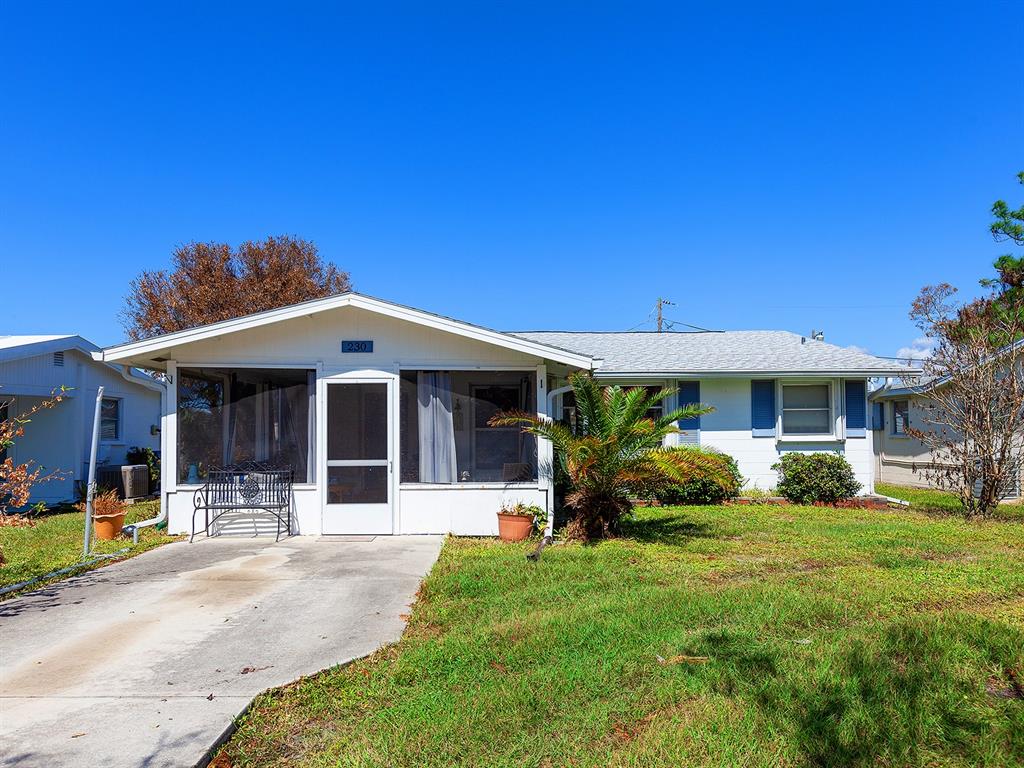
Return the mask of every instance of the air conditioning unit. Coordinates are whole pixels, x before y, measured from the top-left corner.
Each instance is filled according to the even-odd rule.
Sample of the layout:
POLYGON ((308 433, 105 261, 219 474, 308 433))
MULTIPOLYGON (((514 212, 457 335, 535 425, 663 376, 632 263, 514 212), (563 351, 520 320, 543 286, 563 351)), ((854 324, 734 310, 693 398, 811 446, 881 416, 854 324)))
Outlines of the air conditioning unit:
POLYGON ((150 492, 149 484, 149 467, 143 463, 136 465, 125 465, 121 467, 121 474, 124 498, 131 499, 148 496, 150 492))
POLYGON ((123 498, 122 478, 121 467, 117 465, 105 465, 96 467, 96 482, 98 490, 116 490, 123 498))

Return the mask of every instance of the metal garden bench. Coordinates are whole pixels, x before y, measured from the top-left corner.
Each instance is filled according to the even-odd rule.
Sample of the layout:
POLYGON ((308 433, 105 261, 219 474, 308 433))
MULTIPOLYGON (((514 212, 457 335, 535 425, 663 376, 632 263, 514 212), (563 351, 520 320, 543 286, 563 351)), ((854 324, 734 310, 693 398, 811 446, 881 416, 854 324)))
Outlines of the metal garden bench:
POLYGON ((196 516, 203 510, 205 524, 202 530, 210 537, 210 526, 226 513, 236 511, 266 512, 276 517, 278 542, 283 527, 287 535, 291 535, 293 469, 273 467, 253 462, 233 466, 209 470, 205 483, 194 494, 194 510, 190 543, 196 534, 196 516))

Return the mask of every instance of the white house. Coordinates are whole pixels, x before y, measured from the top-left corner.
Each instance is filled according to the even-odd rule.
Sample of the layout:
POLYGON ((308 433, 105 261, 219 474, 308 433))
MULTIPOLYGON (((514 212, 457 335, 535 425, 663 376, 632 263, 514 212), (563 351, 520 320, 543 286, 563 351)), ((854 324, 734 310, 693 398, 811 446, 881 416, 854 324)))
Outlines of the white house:
POLYGON ((295 471, 295 531, 303 534, 496 533, 496 510, 505 499, 552 505, 551 447, 513 428, 490 427, 487 420, 498 411, 514 407, 558 417, 567 403, 563 387, 571 371, 586 370, 608 383, 679 387, 681 401, 710 403, 717 410, 688 425, 677 439, 721 449, 735 456, 750 485, 771 486, 777 481, 771 466, 784 451, 836 451, 847 455, 867 493, 874 487, 872 451, 867 429, 867 378, 907 374, 909 369, 865 354, 787 332, 635 333, 499 332, 351 292, 106 349, 100 357, 107 362, 165 371, 169 382, 163 418, 163 487, 170 531, 190 531, 194 491, 208 468, 253 460, 290 465, 295 471))
POLYGON ((53 408, 36 412, 24 433, 2 458, 10 457, 16 465, 31 460, 51 471, 60 470, 63 478, 36 485, 29 502, 51 504, 74 499, 76 483, 87 478, 96 395, 99 386, 105 387, 101 415, 101 436, 98 459, 105 464, 124 464, 127 450, 134 446, 159 449, 162 385, 137 371, 94 360, 92 355, 101 349, 80 336, 73 335, 0 336, 0 420, 25 413, 63 386, 68 388, 65 400, 53 408))

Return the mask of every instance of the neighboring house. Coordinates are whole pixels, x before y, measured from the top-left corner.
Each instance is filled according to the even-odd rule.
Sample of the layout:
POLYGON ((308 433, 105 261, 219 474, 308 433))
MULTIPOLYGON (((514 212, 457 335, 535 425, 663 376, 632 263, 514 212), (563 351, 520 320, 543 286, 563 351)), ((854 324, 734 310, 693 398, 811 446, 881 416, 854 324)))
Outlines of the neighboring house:
MULTIPOLYGON (((873 434, 872 438, 875 461, 875 474, 878 482, 921 488, 931 488, 936 486, 925 475, 927 468, 933 461, 931 450, 920 440, 907 434, 905 429, 909 426, 925 432, 933 428, 924 419, 930 388, 929 384, 907 385, 897 385, 889 382, 882 387, 873 391, 869 396, 873 434)), ((1017 482, 1012 485, 1005 500, 1019 500, 1023 478, 1017 478, 1017 482)))
POLYGON ((878 482, 914 487, 927 488, 932 486, 923 474, 924 469, 932 460, 931 451, 921 441, 907 434, 906 428, 912 425, 918 429, 926 427, 922 420, 924 399, 918 386, 892 386, 891 382, 870 393, 872 438, 875 461, 875 475, 878 482))
POLYGON ((0 403, 4 404, 0 418, 12 417, 26 412, 62 386, 69 388, 64 401, 52 408, 36 413, 7 454, 17 465, 30 460, 44 467, 47 472, 58 470, 65 474, 64 478, 39 484, 33 489, 30 502, 51 504, 74 499, 76 483, 87 477, 97 387, 105 387, 101 413, 101 430, 98 459, 106 465, 124 464, 126 452, 132 446, 159 448, 162 384, 139 372, 92 359, 100 348, 77 335, 56 336, 0 336, 0 403))
POLYGON ((867 382, 870 377, 904 375, 914 371, 868 355, 787 332, 657 333, 500 332, 354 293, 348 293, 105 349, 101 357, 108 362, 165 371, 169 382, 163 421, 163 488, 171 532, 190 531, 194 491, 208 469, 252 460, 294 468, 296 531, 304 534, 495 533, 497 508, 504 501, 520 500, 547 508, 553 503, 551 446, 513 428, 488 426, 490 416, 505 409, 521 409, 556 417, 572 411, 564 383, 571 372, 584 369, 610 384, 680 387, 675 401, 709 403, 717 411, 683 426, 677 441, 716 447, 735 456, 749 484, 770 487, 778 480, 771 466, 784 451, 834 451, 847 455, 866 493, 873 490, 873 458, 867 428, 867 382))

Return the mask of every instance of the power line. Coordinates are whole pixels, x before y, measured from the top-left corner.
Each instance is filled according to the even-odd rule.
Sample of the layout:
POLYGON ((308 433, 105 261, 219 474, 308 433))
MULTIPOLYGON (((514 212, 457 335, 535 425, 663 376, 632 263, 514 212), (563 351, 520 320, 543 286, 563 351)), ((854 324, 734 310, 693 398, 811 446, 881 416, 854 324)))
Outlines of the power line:
POLYGON ((650 321, 653 314, 654 314, 655 310, 656 309, 652 308, 644 320, 639 323, 631 328, 627 329, 627 332, 633 331, 638 329, 650 321))
POLYGON ((720 330, 711 329, 687 323, 681 321, 668 319, 666 322, 668 328, 670 329, 678 325, 693 329, 701 332, 718 333, 724 332, 720 330))

